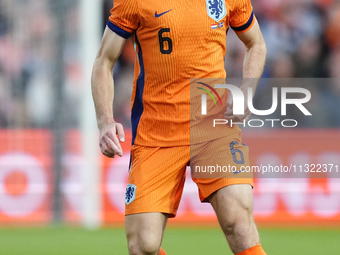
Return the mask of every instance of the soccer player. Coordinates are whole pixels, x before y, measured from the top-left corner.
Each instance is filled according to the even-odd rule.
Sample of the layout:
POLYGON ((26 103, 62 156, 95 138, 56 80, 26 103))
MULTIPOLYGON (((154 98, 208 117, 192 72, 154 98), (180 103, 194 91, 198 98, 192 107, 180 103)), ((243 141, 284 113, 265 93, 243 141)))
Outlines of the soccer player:
MULTIPOLYGON (((185 179, 185 170, 190 160, 190 78, 226 78, 224 64, 227 30, 232 27, 245 46, 243 77, 260 79, 263 71, 266 55, 266 47, 257 21, 254 15, 250 0, 189 0, 185 1, 171 0, 162 1, 154 0, 115 0, 99 52, 95 61, 92 77, 92 88, 100 136, 100 149, 106 157, 123 156, 120 142, 124 142, 124 133, 122 125, 114 121, 112 107, 114 93, 113 88, 113 68, 123 48, 126 39, 131 38, 135 46, 136 58, 131 108, 132 134, 131 163, 125 201, 126 205, 126 217, 125 223, 129 255, 166 254, 161 246, 164 229, 168 218, 175 216, 179 205, 185 179)), ((260 255, 264 254, 253 218, 252 178, 194 178, 199 190, 199 195, 202 202, 209 202, 213 207, 233 254, 246 255, 260 255)), ((240 128, 226 128, 225 135, 205 144, 198 144, 195 148, 195 156, 191 164, 204 161, 204 151, 216 152, 224 164, 248 164, 248 148, 242 144, 240 128), (241 160, 235 153, 242 154, 241 160)), ((244 116, 234 116, 228 110, 225 117, 240 121, 250 116, 248 110, 244 116)), ((245 78, 241 88, 244 92, 248 83, 245 78)))

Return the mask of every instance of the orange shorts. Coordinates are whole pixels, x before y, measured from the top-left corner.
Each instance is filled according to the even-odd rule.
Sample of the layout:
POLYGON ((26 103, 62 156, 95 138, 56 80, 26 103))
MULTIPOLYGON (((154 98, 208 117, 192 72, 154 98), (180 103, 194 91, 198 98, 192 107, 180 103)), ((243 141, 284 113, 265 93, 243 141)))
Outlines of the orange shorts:
POLYGON ((198 185, 200 201, 204 202, 214 192, 226 186, 236 184, 249 184, 253 186, 253 180, 251 175, 239 170, 241 166, 249 166, 249 150, 247 146, 242 145, 241 134, 237 134, 200 144, 188 146, 168 147, 149 147, 133 145, 131 151, 131 164, 125 198, 126 210, 126 215, 139 213, 154 212, 168 213, 170 218, 175 216, 180 202, 184 185, 186 172, 186 168, 190 163, 193 180, 198 185), (228 167, 234 171, 225 171, 228 167), (204 171, 204 169, 209 169, 210 166, 210 172, 204 171), (215 171, 212 171, 214 165, 215 171))

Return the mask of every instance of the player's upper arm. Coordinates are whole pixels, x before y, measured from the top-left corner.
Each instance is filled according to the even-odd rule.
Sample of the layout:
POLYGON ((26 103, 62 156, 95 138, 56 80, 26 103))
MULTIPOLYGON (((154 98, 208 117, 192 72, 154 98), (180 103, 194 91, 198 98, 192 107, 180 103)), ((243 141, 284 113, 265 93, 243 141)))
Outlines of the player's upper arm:
POLYGON ((121 53, 125 43, 126 39, 117 34, 107 27, 105 30, 100 49, 97 56, 96 61, 96 62, 100 62, 101 64, 108 65, 112 69, 114 65, 118 59, 121 53))
POLYGON ((238 38, 242 41, 247 49, 249 49, 253 47, 255 45, 261 45, 265 47, 265 42, 262 35, 259 25, 255 17, 254 16, 255 21, 253 25, 250 29, 245 32, 241 33, 237 33, 238 38))
POLYGON ((124 45, 126 39, 128 39, 134 31, 138 28, 139 24, 138 0, 115 0, 113 8, 111 10, 111 15, 108 20, 106 30, 105 30, 100 50, 97 57, 97 60, 104 61, 109 61, 109 64, 113 66, 119 57, 124 45))

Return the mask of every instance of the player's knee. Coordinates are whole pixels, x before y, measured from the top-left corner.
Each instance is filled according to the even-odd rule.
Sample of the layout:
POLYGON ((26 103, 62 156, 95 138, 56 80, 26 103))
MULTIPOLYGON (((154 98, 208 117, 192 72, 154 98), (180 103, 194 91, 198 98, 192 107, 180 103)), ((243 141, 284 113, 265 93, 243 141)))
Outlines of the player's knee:
POLYGON ((252 208, 251 206, 244 205, 233 212, 231 216, 230 214, 225 222, 223 229, 226 235, 242 234, 244 232, 248 232, 250 228, 254 227, 254 222, 252 208))
POLYGON ((129 254, 132 255, 157 255, 159 251, 160 248, 160 244, 157 240, 153 240, 152 238, 147 238, 139 239, 136 238, 128 240, 128 244, 129 254))
POLYGON ((225 234, 228 236, 236 235, 239 236, 246 236, 250 231, 253 226, 254 226, 253 221, 246 221, 236 220, 228 224, 224 230, 225 234))

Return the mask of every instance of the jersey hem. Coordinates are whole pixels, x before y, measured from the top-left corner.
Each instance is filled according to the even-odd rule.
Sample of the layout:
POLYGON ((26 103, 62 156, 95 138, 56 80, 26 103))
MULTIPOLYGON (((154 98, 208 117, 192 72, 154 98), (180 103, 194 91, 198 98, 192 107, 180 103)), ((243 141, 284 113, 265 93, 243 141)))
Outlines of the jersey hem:
POLYGON ((162 142, 157 141, 153 142, 136 142, 132 144, 132 146, 134 145, 144 147, 159 147, 163 148, 176 147, 190 146, 191 145, 190 142, 184 143, 182 141, 166 142, 162 142))

